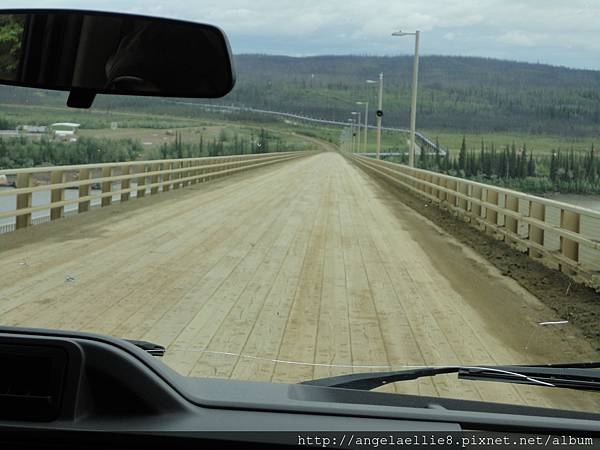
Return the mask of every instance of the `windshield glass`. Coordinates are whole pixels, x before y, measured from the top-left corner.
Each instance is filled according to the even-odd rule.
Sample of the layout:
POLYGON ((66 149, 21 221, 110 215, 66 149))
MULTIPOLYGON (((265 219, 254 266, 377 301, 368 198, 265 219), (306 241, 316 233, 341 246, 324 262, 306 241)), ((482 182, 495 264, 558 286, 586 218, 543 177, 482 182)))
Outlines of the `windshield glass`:
MULTIPOLYGON (((156 343, 167 348, 162 361, 183 375, 292 383, 344 374, 449 365, 472 366, 600 361, 600 158, 596 150, 600 141, 599 7, 585 1, 420 2, 276 1, 94 1, 28 2, 2 0, 0 7, 64 7, 113 10, 199 21, 220 26, 230 38, 237 75, 237 86, 225 98, 208 100, 99 95, 90 110, 67 109, 67 93, 0 85, 0 325, 86 331, 156 343)), ((594 411, 600 410, 600 393, 457 379, 456 373, 387 385, 379 391, 594 411)), ((0 22, 0 73, 13 74, 22 52, 15 40, 24 27, 18 20, 0 22)))

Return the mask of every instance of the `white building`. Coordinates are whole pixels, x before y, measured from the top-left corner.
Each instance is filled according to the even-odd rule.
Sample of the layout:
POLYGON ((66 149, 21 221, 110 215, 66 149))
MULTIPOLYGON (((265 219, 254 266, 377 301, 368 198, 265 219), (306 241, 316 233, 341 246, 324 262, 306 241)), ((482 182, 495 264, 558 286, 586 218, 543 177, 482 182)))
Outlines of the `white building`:
POLYGON ((49 126, 53 131, 54 139, 61 141, 66 141, 73 142, 77 141, 76 133, 81 124, 64 122, 65 123, 55 123, 49 126))

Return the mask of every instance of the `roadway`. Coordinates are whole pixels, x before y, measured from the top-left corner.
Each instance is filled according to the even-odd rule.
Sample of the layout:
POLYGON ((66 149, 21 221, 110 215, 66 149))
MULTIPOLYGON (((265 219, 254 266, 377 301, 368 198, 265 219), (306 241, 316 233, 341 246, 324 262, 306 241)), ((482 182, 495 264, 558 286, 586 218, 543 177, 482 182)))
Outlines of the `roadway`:
MULTIPOLYGON (((405 365, 503 364, 597 359, 597 353, 571 326, 543 327, 537 323, 555 319, 553 312, 479 256, 398 201, 393 195, 335 152, 325 153, 118 205, 0 236, 0 323, 7 325, 76 329, 156 342, 168 347, 164 362, 185 375, 293 382, 355 371, 398 369, 405 365)), ((456 380, 456 374, 389 386, 383 389, 402 392, 598 411, 600 400, 592 395, 534 387, 456 380)))

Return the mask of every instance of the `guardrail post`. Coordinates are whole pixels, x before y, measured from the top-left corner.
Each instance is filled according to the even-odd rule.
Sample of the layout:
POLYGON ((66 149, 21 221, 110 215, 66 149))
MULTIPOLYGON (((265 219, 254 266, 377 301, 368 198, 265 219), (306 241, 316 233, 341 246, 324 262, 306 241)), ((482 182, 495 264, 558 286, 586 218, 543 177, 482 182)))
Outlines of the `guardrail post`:
MULTIPOLYGON (((219 164, 220 163, 227 163, 227 162, 226 158, 220 158, 219 164)), ((226 168, 221 168, 217 169, 217 171, 226 170, 230 168, 228 167, 224 167, 226 168)), ((222 175, 221 175, 217 178, 222 178, 226 176, 228 176, 224 174, 222 175)))
MULTIPOLYGON (((560 227, 567 230, 577 233, 580 233, 580 215, 568 210, 561 209, 561 214, 560 227)), ((560 236, 560 246, 562 254, 573 261, 578 262, 579 260, 579 243, 563 236, 560 236)))
POLYGON ((209 167, 208 169, 209 164, 210 163, 205 160, 203 160, 201 166, 202 166, 201 173, 201 174, 205 176, 202 178, 201 182, 204 183, 208 182, 209 178, 207 175, 209 172, 209 167))
MULTIPOLYGON (((150 176, 150 183, 153 185, 159 183, 159 174, 155 174, 150 176)), ((149 167, 151 172, 156 172, 160 171, 161 164, 153 164, 149 167)), ((159 187, 157 186, 152 186, 150 190, 150 194, 153 195, 157 194, 159 191, 159 187)))
MULTIPOLYGON (((456 201, 457 197, 456 196, 452 194, 448 194, 447 196, 448 204, 452 207, 456 207, 456 201)), ((454 180, 447 180, 446 183, 446 187, 451 190, 456 191, 457 189, 457 182, 454 180)))
MULTIPOLYGON (((88 197, 90 193, 90 184, 83 184, 79 186, 79 198, 88 197)), ((89 211, 90 205, 90 200, 86 200, 78 203, 78 213, 81 213, 89 211)), ((80 169, 79 174, 79 178, 78 176, 79 181, 89 180, 90 176, 90 169, 80 169)))
MULTIPOLYGON (((529 217, 545 222, 545 205, 531 201, 530 200, 529 209, 529 217)), ((529 240, 544 247, 544 229, 531 224, 529 224, 529 240)), ((534 257, 541 257, 542 253, 530 247, 529 250, 529 256, 534 257)))
MULTIPOLYGON (((457 184, 457 191, 462 194, 467 195, 468 195, 468 185, 462 182, 458 181, 457 184)), ((459 209, 466 212, 468 207, 468 201, 462 197, 459 197, 458 204, 459 209)))
MULTIPOLYGON (((108 193, 112 192, 112 181, 106 181, 101 183, 101 188, 102 194, 108 193)), ((112 175, 112 167, 102 167, 102 178, 110 178, 112 175)), ((106 196, 101 198, 101 206, 104 207, 112 205, 112 196, 106 196)))
POLYGON ((137 178, 137 187, 138 187, 136 195, 137 198, 141 198, 145 197, 146 191, 146 170, 147 168, 145 164, 144 165, 140 165, 139 168, 140 168, 138 172, 139 176, 137 178))
MULTIPOLYGON (((430 195, 433 193, 433 189, 431 186, 427 185, 423 185, 423 186, 421 189, 425 192, 430 195)), ((422 179, 427 182, 432 183, 434 179, 435 178, 431 175, 424 174, 421 178, 422 179)))
MULTIPOLYGON (((215 158, 215 159, 212 163, 213 165, 217 165, 220 164, 220 158, 215 158)), ((213 176, 211 176, 210 180, 215 180, 219 178, 218 174, 213 176)), ((211 171, 213 173, 217 172, 221 169, 213 167, 211 171)))
MULTIPOLYGON (((441 190, 438 190, 438 194, 437 196, 440 201, 440 205, 443 201, 447 199, 447 193, 441 190)), ((445 179, 441 177, 437 177, 436 184, 441 187, 445 188, 446 186, 446 181, 445 179)))
MULTIPOLYGON (((16 210, 31 208, 32 204, 32 193, 27 193, 23 194, 18 194, 16 200, 16 210)), ((18 173, 16 179, 16 188, 26 188, 31 187, 32 177, 30 173, 18 173)), ((16 223, 15 228, 19 229, 27 227, 31 225, 31 213, 16 216, 16 223)))
MULTIPOLYGON (((190 182, 183 179, 187 178, 188 174, 189 174, 189 170, 185 170, 185 171, 180 172, 180 178, 184 181, 181 181, 181 188, 185 188, 189 183, 190 182)), ((180 168, 189 168, 189 162, 187 161, 182 161, 180 164, 180 168)))
MULTIPOLYGON (((164 183, 162 187, 162 192, 166 192, 170 190, 170 185, 169 181, 171 180, 172 174, 170 173, 163 173, 162 178, 162 182, 164 183)), ((169 163, 163 163, 162 166, 162 171, 167 171, 171 170, 173 164, 169 163)))
MULTIPOLYGON (((179 184, 178 182, 180 188, 184 188, 186 186, 186 182, 181 180, 185 178, 187 173, 186 171, 182 171, 178 173, 179 184)), ((185 161, 181 161, 178 165, 179 169, 183 169, 187 167, 187 163, 185 161)))
MULTIPOLYGON (((486 207, 486 221, 494 226, 498 224, 498 211, 486 207)), ((486 190, 486 202, 494 205, 498 205, 499 197, 498 192, 492 189, 488 188, 486 190)), ((491 230, 496 228, 494 227, 489 229, 491 230)))
MULTIPOLYGON (((184 179, 189 177, 191 173, 190 169, 191 167, 191 163, 190 161, 186 161, 183 163, 183 167, 187 169, 187 170, 183 172, 182 177, 184 179)), ((182 187, 186 187, 190 185, 192 181, 188 180, 187 180, 182 182, 182 187)))
MULTIPOLYGON (((64 201, 64 188, 60 188, 56 189, 51 189, 51 203, 61 202, 64 201)), ((50 181, 52 185, 58 184, 62 184, 64 181, 64 171, 52 171, 50 177, 50 181)), ((60 206, 51 208, 50 213, 50 220, 56 220, 62 218, 64 214, 64 206, 60 206)))
MULTIPOLYGON (((510 211, 518 212, 519 208, 519 198, 506 194, 505 199, 505 208, 510 211)), ((508 215, 505 215, 505 222, 507 230, 517 235, 518 235, 518 227, 519 225, 518 220, 508 215)))
POLYGON ((198 170, 199 163, 198 159, 191 162, 192 171, 191 169, 190 175, 194 177, 189 184, 193 185, 197 184, 199 180, 196 178, 199 174, 199 168, 198 170))
POLYGON ((206 169, 206 173, 209 175, 205 178, 205 182, 208 182, 212 180, 213 178, 212 174, 214 170, 212 166, 216 163, 212 157, 208 162, 208 166, 210 166, 206 169))
MULTIPOLYGON (((123 179, 121 182, 121 188, 122 190, 127 189, 129 189, 131 184, 129 178, 127 179, 123 179)), ((130 173, 130 167, 128 164, 127 166, 123 166, 121 171, 121 175, 129 175, 130 173)), ((121 202, 125 202, 129 200, 130 196, 129 192, 125 193, 121 193, 121 202)))
MULTIPOLYGON (((179 180, 181 176, 181 172, 177 172, 172 175, 173 182, 172 185, 172 189, 174 190, 179 188, 181 183, 177 180, 179 180)), ((174 162, 171 166, 173 170, 176 170, 181 168, 181 162, 174 162)))
MULTIPOLYGON (((471 201, 470 208, 473 214, 477 217, 481 218, 482 216, 482 208, 481 204, 472 202, 471 201)), ((482 198, 483 190, 481 186, 474 186, 476 185, 472 186, 471 197, 476 199, 478 200, 482 200, 482 198)))
MULTIPOLYGON (((205 161, 199 161, 198 164, 199 167, 197 175, 204 175, 206 172, 205 161)), ((198 178, 198 183, 204 183, 206 180, 204 178, 200 178, 199 180, 198 178)))

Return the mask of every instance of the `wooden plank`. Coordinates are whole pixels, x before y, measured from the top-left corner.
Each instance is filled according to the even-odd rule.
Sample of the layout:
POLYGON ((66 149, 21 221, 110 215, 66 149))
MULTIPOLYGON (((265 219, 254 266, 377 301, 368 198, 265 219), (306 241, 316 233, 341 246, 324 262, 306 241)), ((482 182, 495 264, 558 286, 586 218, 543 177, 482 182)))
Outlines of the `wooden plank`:
MULTIPOLYGON (((468 185, 459 181, 456 183, 458 184, 457 191, 464 195, 468 195, 468 189, 469 189, 468 185)), ((466 211, 468 211, 468 202, 465 198, 459 197, 458 202, 458 206, 461 210, 466 211)))
MULTIPOLYGON (((519 199, 513 196, 505 195, 506 200, 505 201, 505 206, 507 210, 518 212, 519 210, 519 199)), ((507 215, 505 219, 506 228, 511 232, 516 234, 518 233, 519 225, 518 221, 514 218, 507 215)))
MULTIPOLYGON (((86 239, 76 243, 70 240, 63 242, 57 241, 56 246, 42 247, 36 246, 34 254, 36 265, 30 266, 39 271, 46 267, 45 276, 52 281, 52 288, 71 286, 63 282, 65 274, 83 268, 89 268, 94 280, 102 279, 102 274, 90 264, 82 264, 78 259, 83 255, 95 254, 94 263, 104 261, 102 255, 114 253, 116 248, 119 254, 127 253, 127 244, 147 260, 147 246, 155 246, 156 236, 148 236, 148 233, 155 233, 179 232, 168 220, 179 216, 178 227, 183 227, 195 236, 203 230, 193 230, 185 219, 184 214, 192 214, 202 209, 205 203, 211 204, 213 196, 227 200, 233 191, 242 191, 249 196, 245 199, 253 198, 254 189, 265 183, 254 180, 251 185, 239 187, 234 186, 228 187, 209 185, 205 187, 211 195, 186 200, 167 207, 163 206, 151 212, 151 216, 146 219, 136 213, 135 207, 127 210, 127 218, 117 222, 109 221, 112 232, 109 247, 101 238, 91 242, 86 239)), ((11 302, 0 304, 0 314, 4 313, 28 298, 37 298, 44 295, 44 289, 48 289, 49 283, 39 283, 31 274, 17 269, 8 274, 5 268, 3 281, 15 287, 3 292, 11 298, 11 302), (25 296, 22 301, 21 294, 25 296)), ((86 226, 81 223, 96 226, 95 218, 99 214, 98 210, 91 218, 77 217, 63 225, 68 232, 76 232, 81 235, 86 226)), ((108 256, 110 262, 128 271, 132 267, 128 262, 116 260, 108 256)), ((45 315, 44 309, 34 303, 30 304, 33 315, 45 315)), ((213 238, 223 241, 229 237, 226 227, 221 227, 225 234, 214 233, 213 238)), ((227 210, 228 201, 221 201, 220 206, 227 210)), ((249 202, 246 207, 251 210, 256 208, 249 202)), ((5 266, 13 267, 7 257, 5 266)), ((100 288, 98 292, 104 296, 104 290, 100 288)), ((103 279, 112 280, 114 277, 107 276, 103 279)), ((240 196, 232 196, 238 202, 240 196)), ((95 316, 94 309, 87 308, 95 316)), ((217 214, 215 220, 223 219, 217 214)), ((244 216, 240 215, 239 219, 244 221, 244 216)), ((63 306, 70 307, 68 302, 63 306)), ((100 269, 106 269, 103 264, 100 269)))
MULTIPOLYGON (((569 210, 561 209, 561 220, 560 227, 579 234, 580 228, 580 215, 569 210)), ((576 242, 561 235, 560 242, 561 253, 566 257, 574 261, 579 261, 579 244, 576 242)))
MULTIPOLYGON (((158 184, 160 175, 156 173, 153 175, 151 175, 150 179, 150 183, 153 184, 158 184)), ((161 166, 160 164, 153 164, 149 167, 152 172, 156 172, 160 170, 161 166)), ((159 190, 159 186, 153 186, 150 190, 150 194, 153 195, 158 194, 159 190)))
POLYGON ((344 198, 339 185, 343 181, 338 170, 333 180, 334 185, 331 194, 331 206, 328 211, 323 273, 323 281, 316 341, 315 362, 323 365, 315 366, 313 374, 314 378, 343 375, 352 371, 353 362, 351 344, 349 316, 349 306, 347 301, 346 276, 343 248, 342 229, 339 206, 344 198))
MULTIPOLYGON (((356 215, 359 204, 354 195, 347 197, 346 201, 340 203, 340 217, 342 229, 342 235, 344 262, 346 274, 346 288, 348 307, 348 318, 351 340, 352 363, 356 366, 386 366, 390 364, 384 339, 379 321, 378 312, 375 306, 375 295, 372 289, 368 275, 367 263, 363 259, 361 240, 363 226, 356 215)), ((370 371, 376 371, 376 368, 370 368, 354 367, 353 372, 370 371)))
MULTIPOLYGON (((472 186, 471 188, 471 192, 470 197, 481 200, 482 196, 483 190, 480 186, 472 186)), ((482 209, 481 205, 474 202, 470 202, 470 211, 472 211, 477 217, 481 217, 482 215, 482 209)))
MULTIPOLYGON (((200 356, 189 373, 193 376, 205 376, 230 377, 237 362, 241 357, 235 355, 243 355, 245 345, 252 333, 261 334, 263 330, 255 327, 258 317, 267 302, 268 296, 276 280, 290 246, 301 223, 301 219, 289 215, 297 208, 298 194, 295 199, 278 209, 280 213, 268 226, 267 231, 253 247, 251 251, 242 262, 256 267, 256 271, 246 278, 243 289, 236 299, 232 299, 231 307, 227 312, 223 310, 220 317, 213 313, 211 317, 212 326, 206 328, 196 337, 206 348, 206 353, 200 356), (228 352, 234 355, 222 355, 222 352, 228 352)), ((230 277, 213 295, 214 299, 229 298, 228 292, 235 284, 235 277, 230 277)), ((222 302, 215 300, 214 302, 223 306, 222 302)), ((301 191, 301 186, 296 187, 301 191)))
MULTIPOLYGON (((171 175, 171 177, 173 181, 172 185, 171 183, 172 189, 179 189, 181 186, 181 182, 179 181, 182 176, 182 172, 177 172, 171 175)), ((183 163, 178 161, 172 163, 172 169, 177 170, 181 169, 183 163)))
MULTIPOLYGON (((513 337, 523 334, 523 319, 531 309, 543 320, 547 311, 528 294, 508 289, 506 296, 494 297, 514 320, 498 323, 485 314, 490 283, 511 283, 495 273, 491 265, 469 254, 454 240, 449 257, 430 242, 444 234, 425 219, 414 224, 415 213, 401 205, 359 170, 335 153, 326 153, 276 166, 270 166, 136 202, 93 211, 85 215, 1 237, 0 315, 3 324, 73 328, 153 341, 168 346, 164 362, 184 374, 295 382, 309 378, 376 369, 368 366, 381 365, 397 369, 410 365, 526 362, 545 354, 535 348, 551 343, 553 353, 592 356, 578 337, 565 330, 565 341, 545 330, 529 349, 513 337), (455 274, 457 266, 482 272, 482 285, 462 286, 455 274), (523 305, 513 298, 523 294, 523 305)), ((456 380, 456 376, 443 376, 385 387, 396 392, 595 409, 599 403, 587 394, 548 392, 536 388, 456 380)))
MULTIPOLYGON (((455 180, 448 180, 446 183, 446 187, 454 191, 457 191, 457 181, 455 180)), ((455 206, 457 202, 457 198, 455 195, 449 194, 448 194, 447 198, 449 206, 455 206)))
MULTIPOLYGON (((327 189, 323 189, 320 193, 317 213, 304 260, 296 294, 289 315, 277 357, 277 360, 314 363, 321 297, 323 281, 324 259, 324 250, 327 222, 327 211, 326 204, 327 189)), ((300 382, 314 378, 314 366, 306 365, 292 365, 284 363, 277 363, 274 369, 272 380, 276 382, 300 382)), ((329 180, 320 180, 327 186, 329 180)))
MULTIPOLYGON (((131 185, 131 183, 130 179, 125 179, 121 181, 121 189, 129 189, 131 185)), ((121 174, 124 175, 129 175, 131 170, 130 166, 125 166, 121 168, 121 174)), ((129 200, 130 198, 130 194, 131 193, 127 192, 121 194, 121 202, 125 202, 129 200)))
POLYGON ((146 191, 146 178, 147 178, 145 174, 147 171, 147 167, 149 166, 143 166, 139 167, 137 172, 139 175, 137 178, 137 185, 138 187, 136 195, 137 198, 141 198, 145 197, 146 191))
MULTIPOLYGON (((90 184, 81 184, 79 188, 78 194, 80 198, 89 196, 90 190, 90 184)), ((79 181, 84 181, 89 179, 91 174, 90 169, 80 169, 78 177, 79 181)), ((80 213, 87 212, 90 207, 90 201, 89 200, 78 203, 78 212, 80 213)))
MULTIPOLYGON (((26 194, 18 194, 16 198, 16 210, 24 209, 32 207, 32 193, 26 194)), ((17 175, 16 182, 16 188, 23 188, 30 187, 32 182, 32 177, 30 173, 21 173, 17 175)), ((16 217, 16 229, 21 229, 27 227, 31 225, 31 213, 27 214, 23 214, 16 217)))
MULTIPOLYGON (((103 194, 112 192, 112 181, 108 181, 101 184, 101 189, 103 194)), ((102 197, 101 202, 102 207, 110 206, 112 203, 112 196, 105 196, 107 197, 102 197)), ((112 176, 112 167, 104 167, 102 170, 102 177, 107 178, 112 176)))
MULTIPOLYGON (((170 173, 166 173, 161 176, 161 181, 167 184, 163 184, 162 189, 163 192, 168 192, 171 188, 172 183, 168 183, 172 179, 172 175, 170 173)), ((174 163, 172 162, 161 163, 161 168, 163 171, 167 171, 172 169, 174 163)))
MULTIPOLYGON (((499 197, 499 192, 489 187, 486 191, 486 201, 493 205, 498 205, 499 197)), ((498 224, 498 212, 490 208, 486 208, 486 221, 491 224, 495 225, 498 224)))
POLYGON ((302 222, 294 240, 291 244, 284 261, 261 310, 255 322, 253 331, 249 336, 242 350, 243 357, 238 358, 232 374, 232 378, 268 381, 272 380, 281 344, 299 285, 308 246, 318 209, 318 205, 307 199, 313 196, 314 191, 310 191, 304 195, 303 207, 294 216, 302 222))
MULTIPOLYGON (((64 200, 64 189, 59 188, 51 190, 51 203, 60 202, 64 200)), ((62 218, 64 213, 64 206, 59 206, 50 209, 50 220, 56 220, 62 218)), ((59 184, 64 182, 64 171, 52 171, 50 179, 51 184, 59 184)))

